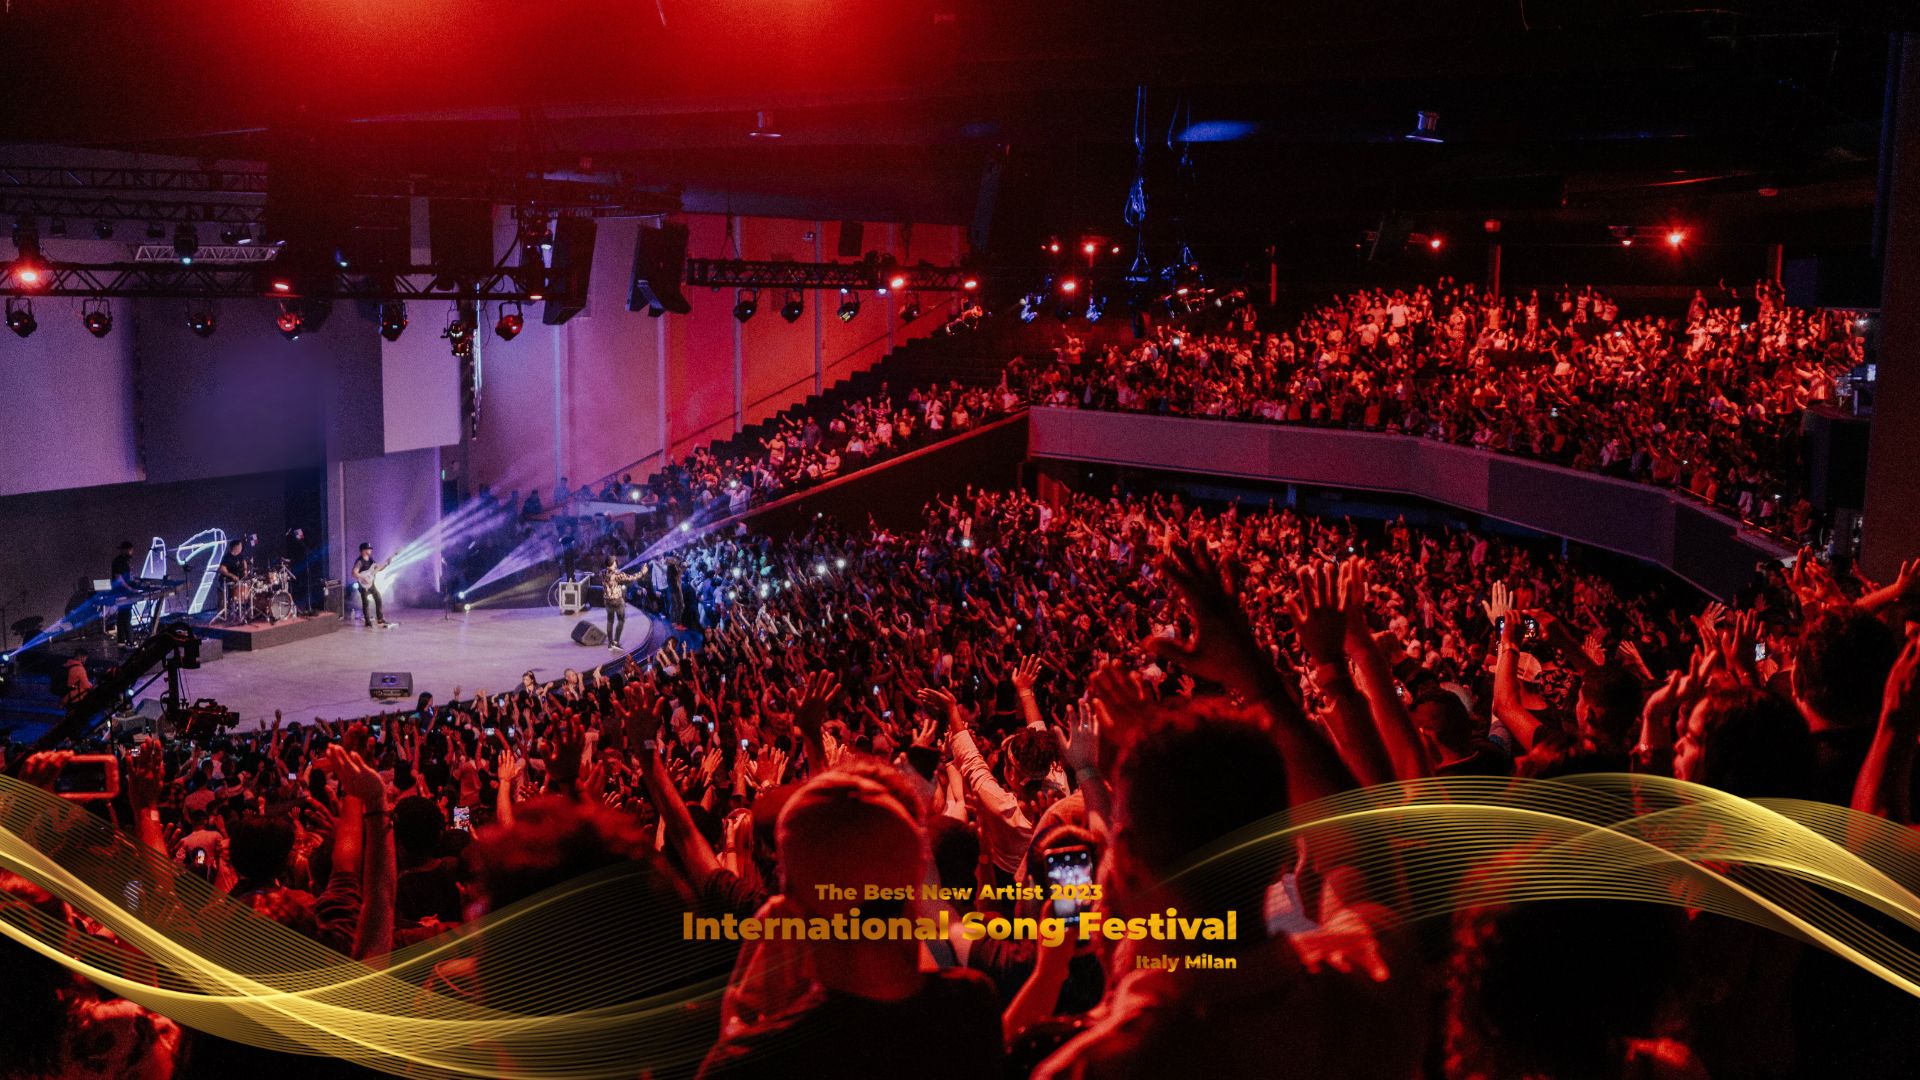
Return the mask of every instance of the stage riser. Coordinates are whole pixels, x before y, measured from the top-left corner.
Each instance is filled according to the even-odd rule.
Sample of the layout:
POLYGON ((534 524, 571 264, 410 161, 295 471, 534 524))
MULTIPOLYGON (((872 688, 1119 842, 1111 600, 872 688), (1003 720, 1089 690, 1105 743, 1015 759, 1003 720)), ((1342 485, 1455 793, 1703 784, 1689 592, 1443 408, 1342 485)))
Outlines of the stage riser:
POLYGON ((284 646, 339 631, 345 626, 344 620, 332 613, 326 612, 269 626, 253 627, 232 627, 208 626, 200 628, 199 632, 204 639, 220 640, 225 649, 236 652, 252 652, 284 646))

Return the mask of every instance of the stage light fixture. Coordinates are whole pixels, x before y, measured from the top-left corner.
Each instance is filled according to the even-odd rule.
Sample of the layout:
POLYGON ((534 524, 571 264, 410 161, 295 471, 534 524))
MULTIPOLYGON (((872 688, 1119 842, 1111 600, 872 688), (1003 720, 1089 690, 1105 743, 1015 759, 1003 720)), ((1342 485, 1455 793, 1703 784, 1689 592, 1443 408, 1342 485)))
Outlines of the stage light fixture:
POLYGON ((276 328, 289 341, 297 340, 305 328, 306 322, 304 314, 299 301, 282 301, 275 322, 276 328))
POLYGON ((796 322, 804 315, 804 301, 802 292, 797 289, 790 289, 786 293, 780 312, 781 318, 790 323, 796 322))
POLYGON ((110 308, 106 300, 102 298, 91 298, 83 302, 82 322, 89 333, 96 338, 105 338, 112 330, 113 320, 110 308))
POLYGON ((1671 247, 1676 249, 1682 246, 1686 239, 1686 231, 1679 229, 1672 229, 1667 232, 1665 237, 1667 244, 1671 247))
POLYGON ((390 300, 381 303, 379 309, 379 333, 387 342, 396 342, 402 335, 409 324, 407 307, 404 301, 390 300))
POLYGON ((1097 244, 1092 241, 1088 241, 1083 244, 1082 249, 1084 254, 1090 257, 1095 255, 1098 249, 1097 244))
POLYGON ((166 235, 163 225, 158 222, 151 222, 146 229, 146 235, 147 239, 156 241, 164 239, 166 235))
POLYGON ((750 320, 757 312, 758 288, 745 288, 737 291, 736 303, 733 308, 733 314, 737 321, 744 323, 750 320))
POLYGON ((1074 295, 1078 288, 1078 284, 1077 280, 1071 277, 1063 278, 1059 283, 1059 290, 1063 295, 1070 296, 1074 295))
POLYGON ((1434 251, 1439 251, 1443 248, 1444 244, 1443 238, 1437 235, 1429 237, 1428 244, 1429 248, 1434 251))
POLYGON ((105 220, 95 222, 94 235, 101 240, 109 240, 113 238, 115 230, 115 226, 113 222, 105 220))
POLYGON ((176 226, 173 238, 173 249, 181 264, 186 265, 191 264, 200 247, 197 231, 191 223, 182 222, 176 226))
POLYGON ((39 234, 31 219, 23 218, 17 221, 12 231, 12 240, 18 254, 8 269, 15 284, 23 289, 39 289, 51 282, 52 276, 41 252, 39 234))
POLYGON ((520 333, 524 326, 524 315, 520 304, 513 302, 509 311, 508 305, 503 303, 495 327, 496 334, 502 341, 511 341, 520 333))
POLYGON ((1633 238, 1629 236, 1621 238, 1620 243, 1623 248, 1630 248, 1634 242, 1633 238))
POLYGON ((1061 249, 1061 244, 1056 240, 1048 242, 1047 248, 1048 252, 1056 254, 1059 253, 1061 249))
POLYGON ((273 292, 279 294, 288 294, 291 292, 293 285, 291 280, 286 278, 275 278, 270 282, 270 287, 273 292))
POLYGON ((978 278, 968 277, 962 280, 961 286, 964 291, 976 291, 979 286, 978 278))
POLYGON ((240 241, 242 234, 238 228, 232 227, 222 228, 220 235, 221 244, 230 245, 237 245, 240 241))
POLYGON ((900 316, 904 322, 911 322, 919 318, 922 312, 921 303, 916 293, 908 292, 904 298, 900 310, 900 316))
POLYGON ((32 334, 37 328, 37 323, 30 300, 9 298, 6 304, 6 324, 15 334, 24 339, 32 334))
POLYGON ((474 308, 456 302, 449 307, 448 318, 441 335, 449 343, 452 356, 464 360, 473 354, 476 325, 474 318, 474 308))
POLYGON ((216 330, 216 320, 212 306, 203 308, 190 309, 187 318, 187 325, 194 334, 202 338, 209 338, 216 330))
POLYGON ((859 314, 861 301, 857 291, 844 288, 841 291, 841 299, 836 312, 837 317, 843 322, 850 322, 859 314))
POLYGON ((908 278, 902 274, 893 274, 888 281, 888 288, 895 290, 904 289, 908 283, 908 278))

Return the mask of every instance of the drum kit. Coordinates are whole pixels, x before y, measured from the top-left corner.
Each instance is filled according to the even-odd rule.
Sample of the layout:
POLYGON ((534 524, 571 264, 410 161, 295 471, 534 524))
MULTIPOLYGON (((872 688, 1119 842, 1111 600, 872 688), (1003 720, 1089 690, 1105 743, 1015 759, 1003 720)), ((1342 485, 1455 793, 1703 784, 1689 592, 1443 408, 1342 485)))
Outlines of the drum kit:
POLYGON ((237 626, 264 621, 275 623, 293 618, 298 611, 292 593, 293 577, 290 560, 281 558, 275 566, 263 573, 250 574, 231 586, 223 621, 237 626))

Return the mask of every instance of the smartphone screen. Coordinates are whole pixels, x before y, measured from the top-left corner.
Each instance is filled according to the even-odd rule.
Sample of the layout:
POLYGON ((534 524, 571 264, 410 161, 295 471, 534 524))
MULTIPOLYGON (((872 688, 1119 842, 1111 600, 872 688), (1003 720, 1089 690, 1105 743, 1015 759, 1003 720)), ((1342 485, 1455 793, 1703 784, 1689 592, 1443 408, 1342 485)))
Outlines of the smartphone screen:
POLYGON ((55 779, 54 790, 56 794, 73 799, 111 798, 118 790, 118 763, 108 755, 80 755, 69 760, 55 779))
POLYGON ((464 806, 456 806, 452 812, 452 827, 465 831, 471 832, 470 809, 464 806))
MULTIPOLYGON (((1047 876, 1050 886, 1061 886, 1084 895, 1088 893, 1093 882, 1093 851, 1084 845, 1052 850, 1046 853, 1047 876)), ((1050 900, 1051 914, 1063 920, 1070 926, 1077 926, 1082 912, 1092 906, 1088 900, 1072 896, 1057 896, 1050 900)))

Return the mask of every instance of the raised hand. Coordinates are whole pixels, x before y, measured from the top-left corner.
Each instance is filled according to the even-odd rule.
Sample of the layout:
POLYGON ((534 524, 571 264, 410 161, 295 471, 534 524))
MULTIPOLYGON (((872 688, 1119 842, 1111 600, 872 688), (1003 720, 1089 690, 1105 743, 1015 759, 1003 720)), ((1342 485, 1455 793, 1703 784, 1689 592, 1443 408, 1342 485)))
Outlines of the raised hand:
POLYGON ((1085 770, 1098 772, 1100 759, 1099 744, 1101 729, 1101 715, 1105 710, 1096 700, 1083 699, 1069 708, 1067 728, 1055 730, 1060 746, 1061 757, 1068 770, 1075 773, 1085 770))
POLYGON ((921 721, 916 730, 912 742, 913 746, 930 749, 935 747, 937 740, 938 724, 931 718, 921 721))
POLYGON ((53 792, 58 775, 75 755, 70 751, 47 751, 30 755, 23 764, 19 777, 22 782, 53 792))
POLYGON ((360 754, 337 744, 329 747, 327 753, 328 766, 337 778, 342 795, 354 798, 369 809, 385 809, 386 784, 379 772, 366 763, 360 754))
POLYGON ((164 751, 158 738, 149 738, 136 745, 126 761, 128 766, 125 785, 131 809, 137 814, 149 809, 158 809, 165 782, 165 770, 164 751))
POLYGON ((1034 690, 1041 667, 1040 657, 1033 655, 1022 656, 1011 676, 1013 684, 1018 692, 1029 693, 1034 690))
POLYGON ((656 740, 659 732, 670 715, 671 710, 665 699, 644 684, 630 683, 624 693, 625 701, 618 711, 624 723, 628 753, 642 754, 646 742, 656 740))
POLYGON ((827 710, 830 703, 840 692, 840 683, 837 676, 828 671, 815 671, 808 675, 802 695, 796 708, 794 720, 796 726, 809 738, 816 738, 827 718, 827 710))
POLYGON ((1196 674, 1231 687, 1249 698, 1262 696, 1272 667, 1261 651, 1238 600, 1229 589, 1220 570, 1202 547, 1176 544, 1164 570, 1183 597, 1196 629, 1191 637, 1183 641, 1172 638, 1155 638, 1146 645, 1157 656, 1180 663, 1196 674))
POLYGON ((1301 588, 1287 603, 1287 611, 1294 624, 1302 648, 1315 665, 1340 664, 1345 661, 1344 644, 1348 631, 1348 619, 1337 570, 1331 563, 1301 568, 1297 573, 1301 588))
POLYGON ((951 722, 957 724, 959 716, 957 700, 952 693, 944 689, 932 687, 921 687, 914 695, 917 702, 925 708, 938 711, 949 718, 951 722))
POLYGON ((1490 589, 1489 599, 1482 604, 1489 622, 1498 625, 1513 611, 1513 603, 1512 592, 1504 582, 1494 582, 1490 589))
POLYGON ((782 782, 788 761, 788 754, 780 747, 768 747, 762 751, 754 764, 753 782, 756 788, 763 790, 778 786, 782 782))

